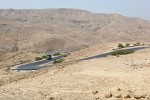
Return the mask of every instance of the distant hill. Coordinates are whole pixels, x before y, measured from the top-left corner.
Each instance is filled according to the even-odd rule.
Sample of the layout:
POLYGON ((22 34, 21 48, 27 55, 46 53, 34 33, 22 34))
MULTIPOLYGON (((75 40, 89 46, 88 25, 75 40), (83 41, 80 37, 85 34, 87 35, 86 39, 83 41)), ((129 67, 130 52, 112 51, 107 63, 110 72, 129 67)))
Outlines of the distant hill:
POLYGON ((0 52, 7 52, 20 50, 27 51, 37 51, 60 50, 65 50, 70 51, 78 49, 84 46, 87 46, 96 43, 102 43, 116 41, 150 41, 150 23, 149 21, 137 18, 130 18, 116 14, 108 14, 94 13, 87 11, 76 9, 43 9, 35 10, 33 9, 25 10, 3 9, 1 9, 0 12, 0 52))

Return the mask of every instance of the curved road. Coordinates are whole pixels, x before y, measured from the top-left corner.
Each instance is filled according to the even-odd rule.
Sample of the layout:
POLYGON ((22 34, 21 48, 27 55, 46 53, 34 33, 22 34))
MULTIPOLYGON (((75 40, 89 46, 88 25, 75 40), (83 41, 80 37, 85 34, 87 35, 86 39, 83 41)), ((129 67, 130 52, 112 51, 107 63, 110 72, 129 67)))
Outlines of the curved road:
POLYGON ((17 66, 11 68, 11 70, 18 70, 16 71, 23 70, 35 70, 48 67, 49 66, 39 66, 43 64, 44 64, 55 61, 56 60, 62 58, 61 56, 56 56, 58 57, 55 57, 50 60, 42 60, 38 61, 28 64, 17 65, 17 66))
MULTIPOLYGON (((19 65, 11 68, 11 70, 18 70, 16 71, 23 70, 35 70, 48 67, 49 66, 41 66, 39 65, 45 64, 50 62, 54 62, 52 61, 62 58, 61 56, 57 56, 57 57, 52 58, 52 60, 43 60, 35 62, 28 64, 19 65)), ((107 52, 93 56, 84 58, 78 60, 76 61, 87 60, 95 58, 100 58, 105 57, 111 54, 113 51, 109 51, 111 52, 107 52)), ((121 50, 138 50, 146 48, 149 48, 150 46, 139 46, 135 47, 124 48, 121 50)))
MULTIPOLYGON (((98 58, 107 57, 109 54, 110 56, 113 51, 109 51, 111 52, 107 52, 93 56, 80 59, 78 60, 87 60, 95 58, 98 58)), ((150 46, 138 46, 134 47, 130 47, 121 49, 119 50, 136 50, 134 51, 146 48, 149 48, 150 46)))

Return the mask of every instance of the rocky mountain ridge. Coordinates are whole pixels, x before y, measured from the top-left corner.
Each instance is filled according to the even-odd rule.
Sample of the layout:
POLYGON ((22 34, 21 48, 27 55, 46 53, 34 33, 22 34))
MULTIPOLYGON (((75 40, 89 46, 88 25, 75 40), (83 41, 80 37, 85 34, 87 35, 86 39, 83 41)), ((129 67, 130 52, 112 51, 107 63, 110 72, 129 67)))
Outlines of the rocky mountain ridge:
POLYGON ((5 9, 1 9, 0 12, 0 52, 7 52, 20 50, 21 51, 36 51, 40 52, 52 50, 57 50, 72 51, 80 48, 86 46, 97 43, 102 43, 116 41, 150 41, 150 23, 149 21, 137 18, 130 18, 116 14, 106 14, 94 13, 87 11, 76 9, 37 9, 39 10, 31 9, 25 10, 5 9))

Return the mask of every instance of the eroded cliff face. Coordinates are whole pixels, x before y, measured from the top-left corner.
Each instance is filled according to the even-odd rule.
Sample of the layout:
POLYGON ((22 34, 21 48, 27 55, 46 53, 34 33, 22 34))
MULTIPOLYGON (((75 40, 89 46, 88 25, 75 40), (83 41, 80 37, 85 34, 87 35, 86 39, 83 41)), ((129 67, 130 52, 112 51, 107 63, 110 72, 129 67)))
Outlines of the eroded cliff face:
POLYGON ((51 9, 35 10, 29 9, 31 10, 25 10, 1 9, 0 12, 0 51, 3 52, 18 51, 16 50, 25 51, 37 51, 60 50, 75 50, 84 46, 90 45, 90 44, 107 42, 118 41, 150 41, 150 22, 148 21, 136 18, 130 18, 126 17, 116 14, 104 14, 92 13, 87 11, 75 9, 51 9))

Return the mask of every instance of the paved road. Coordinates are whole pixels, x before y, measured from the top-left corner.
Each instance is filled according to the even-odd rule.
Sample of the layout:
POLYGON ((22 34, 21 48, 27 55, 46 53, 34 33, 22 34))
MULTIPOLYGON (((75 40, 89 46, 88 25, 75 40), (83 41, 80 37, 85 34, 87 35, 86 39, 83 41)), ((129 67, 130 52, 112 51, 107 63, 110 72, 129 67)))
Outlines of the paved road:
MULTIPOLYGON (((59 57, 55 57, 51 60, 43 60, 35 62, 28 64, 19 65, 11 68, 11 70, 19 70, 17 71, 22 70, 35 70, 48 67, 49 66, 41 66, 39 65, 45 64, 50 62, 54 62, 52 61, 62 58, 61 56, 57 56, 59 57)), ((83 58, 76 61, 87 60, 95 58, 100 58, 105 57, 111 54, 113 51, 108 52, 104 53, 89 57, 83 58)), ((134 47, 124 48, 124 50, 138 50, 146 48, 149 48, 150 46, 137 46, 139 47, 134 47)))
POLYGON ((41 66, 39 65, 45 64, 50 62, 54 62, 52 61, 62 58, 61 56, 56 56, 58 57, 55 57, 50 60, 44 60, 38 61, 28 64, 19 65, 11 68, 11 70, 19 70, 17 71, 22 70, 35 70, 48 67, 49 66, 41 66))
MULTIPOLYGON (((80 59, 78 60, 87 60, 95 58, 98 58, 107 57, 109 54, 110 56, 113 51, 109 51, 111 52, 108 52, 100 54, 93 56, 80 59)), ((135 47, 124 48, 121 50, 138 50, 146 48, 149 48, 150 46, 139 46, 135 47)))

